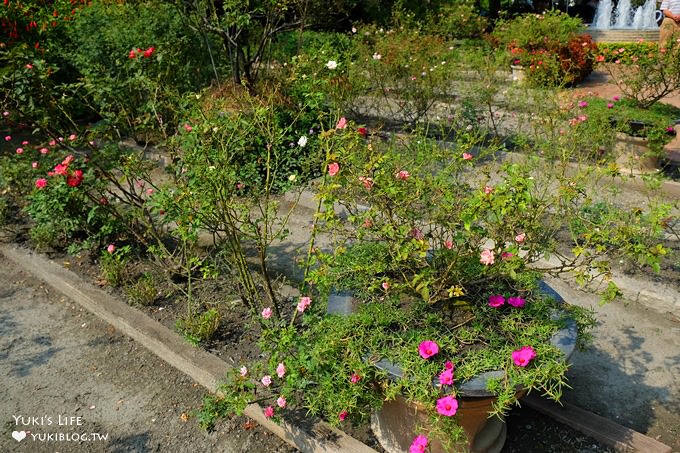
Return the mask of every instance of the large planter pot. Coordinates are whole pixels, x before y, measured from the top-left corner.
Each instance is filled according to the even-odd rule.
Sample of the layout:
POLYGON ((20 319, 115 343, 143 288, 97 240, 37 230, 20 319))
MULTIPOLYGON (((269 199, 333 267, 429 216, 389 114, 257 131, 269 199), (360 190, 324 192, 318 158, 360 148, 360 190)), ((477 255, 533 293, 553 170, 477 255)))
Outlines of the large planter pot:
MULTIPOLYGON (((501 450, 505 442, 507 430, 503 417, 488 417, 496 397, 486 389, 489 379, 503 378, 505 373, 501 370, 483 373, 461 384, 458 388, 459 407, 456 416, 467 437, 467 442, 455 445, 452 450, 445 449, 443 445, 435 439, 430 440, 430 453, 474 452, 479 453, 496 453, 501 450)), ((425 407, 416 402, 410 402, 402 397, 398 397, 394 400, 385 402, 381 409, 372 415, 372 428, 377 439, 388 453, 400 453, 408 451, 416 432, 424 433, 428 432, 429 412, 425 407)), ((575 350, 577 336, 577 327, 574 321, 568 320, 565 327, 553 335, 551 343, 562 352, 567 361, 575 350)), ((329 298, 328 312, 347 316, 356 310, 356 302, 350 293, 333 293, 329 298)), ((390 378, 397 379, 402 377, 402 370, 398 365, 382 358, 375 366, 385 371, 390 378)), ((543 281, 540 290, 560 302, 565 302, 560 295, 543 281)), ((526 391, 521 388, 517 388, 516 398, 522 397, 526 391)))
POLYGON ((660 167, 660 159, 650 152, 648 141, 646 138, 622 133, 617 133, 613 151, 616 158, 617 167, 625 174, 631 174, 635 175, 656 173, 660 167))
POLYGON ((523 66, 517 65, 511 65, 512 81, 515 83, 519 84, 523 83, 526 78, 526 70, 523 66))

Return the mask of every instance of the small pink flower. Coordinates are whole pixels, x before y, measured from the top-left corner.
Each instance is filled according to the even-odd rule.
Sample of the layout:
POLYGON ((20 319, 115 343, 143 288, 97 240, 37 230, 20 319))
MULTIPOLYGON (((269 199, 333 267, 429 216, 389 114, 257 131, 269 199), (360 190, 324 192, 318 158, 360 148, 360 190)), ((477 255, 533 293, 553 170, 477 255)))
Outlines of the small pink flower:
POLYGON ((54 139, 50 141, 49 144, 51 146, 55 146, 57 142, 56 143, 56 139, 55 141, 54 139))
POLYGON ((44 147, 40 149, 40 153, 44 155, 48 154, 49 153, 49 149, 44 147))
POLYGON ((390 286, 390 283, 386 281, 384 282, 382 282, 381 286, 385 291, 389 290, 390 286))
POLYGON ((39 164, 38 162, 34 161, 34 163, 33 161, 31 165, 34 169, 38 168, 39 164))
POLYGON ((441 385, 453 385, 453 370, 451 369, 446 369, 441 373, 439 375, 439 381, 441 385))
POLYGON ((620 97, 618 95, 614 95, 616 96, 612 96, 614 97, 612 98, 615 102, 620 100, 620 97))
POLYGON ((261 314, 264 319, 269 319, 272 315, 273 311, 271 307, 268 307, 263 309, 261 314))
POLYGON ((361 176, 360 178, 359 176, 359 181, 363 183, 364 187, 368 190, 371 190, 374 184, 373 179, 369 177, 365 177, 361 176))
POLYGON ((287 401, 285 397, 284 396, 280 396, 276 401, 278 407, 283 408, 285 408, 287 404, 287 401))
POLYGON ((471 160, 473 159, 473 155, 469 153, 463 153, 462 156, 463 159, 466 160, 471 160))
POLYGON ((64 138, 62 137, 58 137, 58 141, 61 142, 65 141, 64 140, 64 138))
POLYGON ((484 265, 490 265, 494 264, 495 260, 493 251, 486 249, 481 252, 480 257, 480 263, 484 265))
POLYGON ((264 414, 266 418, 270 418, 273 417, 274 413, 274 409, 272 406, 268 406, 268 407, 264 409, 264 414))
POLYGON ((344 421, 346 418, 348 414, 348 412, 346 411, 341 411, 338 416, 340 421, 344 421))
POLYGON ((19 154, 23 154, 24 150, 24 149, 20 147, 16 149, 16 153, 19 154))
POLYGON ((516 365, 522 367, 526 367, 532 359, 536 358, 536 353, 531 346, 525 346, 520 349, 512 352, 512 359, 516 365))
POLYGON ((445 364, 445 369, 448 370, 454 370, 454 364, 450 361, 446 361, 445 364))
POLYGON ((70 135, 69 135, 68 139, 71 141, 75 141, 77 138, 76 134, 72 134, 70 135))
POLYGON ((490 295, 488 301, 488 305, 491 307, 496 308, 500 307, 505 303, 505 299, 504 296, 500 295, 490 295))
POLYGON ((115 253, 113 252, 117 249, 116 248, 114 244, 109 244, 106 250, 110 254, 115 253))
POLYGON ((427 438, 423 435, 417 435, 413 440, 411 446, 410 444, 409 453, 423 453, 425 452, 429 442, 427 438))
POLYGON ((520 297, 511 297, 509 298, 508 299, 508 304, 514 307, 520 308, 524 306, 526 302, 526 300, 520 297))
POLYGON ((276 369, 277 374, 279 378, 283 378, 286 372, 285 364, 282 362, 280 363, 279 363, 276 369))
POLYGON ((435 355, 439 352, 439 346, 434 342, 430 340, 425 341, 421 342, 418 348, 420 356, 425 359, 427 359, 435 355))
POLYGON ((44 178, 40 178, 35 181, 35 187, 39 189, 41 189, 47 186, 47 180, 44 178))
POLYGON ((440 415, 449 416, 453 416, 456 414, 458 407, 458 402, 455 398, 450 395, 444 397, 437 400, 436 407, 437 411, 440 415))
POLYGON ((521 243, 525 241, 526 237, 525 233, 522 232, 522 233, 517 234, 515 237, 515 241, 519 243, 521 243))
POLYGON ((350 378, 350 382, 353 384, 355 384, 359 382, 361 378, 361 376, 355 372, 351 374, 350 378))
POLYGON ((246 377, 248 373, 248 370, 246 366, 242 366, 240 369, 240 376, 242 377, 246 377))
POLYGON ((453 248, 453 241, 449 239, 447 239, 444 244, 446 249, 450 249, 449 250, 453 248))
POLYGON ((347 121, 345 117, 341 117, 337 123, 336 125, 336 129, 345 129, 347 126, 347 121))
POLYGON ((328 165, 328 172, 329 176, 336 176, 339 171, 340 167, 338 163, 337 162, 333 162, 328 165))
POLYGON ((509 252, 503 252, 501 256, 502 260, 506 260, 512 258, 514 256, 513 253, 509 252))
POLYGON ((614 107, 614 104, 612 103, 607 103, 607 108, 610 109, 614 107))
POLYGON ((11 114, 7 111, 4 111, 3 114, 4 117, 6 117, 10 115, 11 114))
POLYGON ((578 107, 580 108, 584 108, 588 106, 588 103, 585 101, 581 101, 578 103, 578 107))
POLYGON ((261 380, 262 384, 266 387, 268 387, 271 385, 272 379, 270 375, 264 375, 261 380))
POLYGON ((409 236, 417 240, 422 240, 424 239, 424 235, 422 231, 418 228, 414 228, 409 232, 409 236))
POLYGON ((485 186, 484 188, 484 192, 486 195, 490 195, 493 191, 493 188, 489 186, 485 186))
POLYGON ((146 194, 150 196, 151 195, 154 193, 154 189, 153 188, 149 188, 146 190, 146 194))
POLYGON ((371 228, 373 225, 373 223, 371 219, 370 218, 366 218, 363 223, 362 226, 365 228, 371 228))
POLYGON ((5 137, 5 141, 11 141, 12 139, 13 138, 9 135, 8 135, 6 136, 5 137))
POLYGON ((29 63, 30 64, 27 64, 24 66, 28 69, 32 69, 33 67, 33 65, 29 63))
POLYGON ((238 190, 242 190, 245 186, 245 184, 243 183, 238 183, 237 182, 236 187, 238 190))
POLYGON ((310 297, 304 296, 306 297, 301 297, 298 304, 297 305, 297 310, 298 312, 303 313, 311 304, 312 300, 310 297))
POLYGON ((184 128, 187 132, 191 132, 193 128, 192 127, 191 125, 187 124, 186 125, 185 123, 184 128))
POLYGON ((24 146, 29 144, 29 141, 28 140, 24 140, 23 142, 22 140, 22 145, 24 145, 24 146))
POLYGON ((395 174, 395 177, 400 180, 404 181, 408 179, 410 177, 410 173, 409 172, 404 170, 401 170, 395 174))

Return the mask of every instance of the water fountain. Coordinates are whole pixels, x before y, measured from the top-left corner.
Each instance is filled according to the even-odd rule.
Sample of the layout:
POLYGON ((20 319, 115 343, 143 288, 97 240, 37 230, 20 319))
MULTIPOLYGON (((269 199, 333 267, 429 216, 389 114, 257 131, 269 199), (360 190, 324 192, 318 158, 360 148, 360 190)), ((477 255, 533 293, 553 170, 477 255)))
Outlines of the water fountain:
POLYGON ((596 42, 627 42, 640 40, 657 41, 659 30, 657 19, 656 0, 648 0, 641 6, 634 8, 629 0, 619 0, 615 6, 611 0, 600 0, 597 7, 592 23, 588 31, 596 42))

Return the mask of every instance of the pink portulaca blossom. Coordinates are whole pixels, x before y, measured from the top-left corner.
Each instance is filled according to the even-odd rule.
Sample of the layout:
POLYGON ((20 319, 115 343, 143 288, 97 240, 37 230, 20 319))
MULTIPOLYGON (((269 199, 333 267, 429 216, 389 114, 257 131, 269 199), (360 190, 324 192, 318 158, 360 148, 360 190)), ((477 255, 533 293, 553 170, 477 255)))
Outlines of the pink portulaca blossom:
POLYGON ((273 311, 271 307, 267 307, 263 309, 261 314, 264 319, 270 319, 273 313, 273 311))
POLYGON ((9 135, 8 135, 6 136, 5 137, 5 141, 11 141, 12 139, 13 138, 9 135))
POLYGON ((76 134, 73 134, 69 135, 68 139, 71 141, 75 141, 77 139, 77 135, 76 134))
POLYGON ((411 446, 410 444, 409 453, 424 453, 428 446, 429 442, 427 438, 423 435, 417 435, 413 440, 411 446))
POLYGON ((508 303, 508 304, 514 307, 520 308, 524 306, 526 302, 526 300, 520 297, 511 297, 507 299, 508 303))
POLYGON ((328 172, 329 176, 333 176, 337 175, 340 169, 340 167, 338 163, 337 162, 333 162, 328 165, 328 172))
POLYGON ((279 363, 276 369, 277 374, 279 378, 283 378, 286 372, 285 364, 282 362, 280 363, 279 363))
POLYGON ((581 101, 578 103, 578 107, 580 108, 584 108, 588 106, 588 103, 585 101, 581 101))
POLYGON ((490 265, 494 264, 495 260, 493 251, 486 249, 481 252, 480 257, 480 263, 484 265, 490 265))
POLYGON ((439 346, 434 342, 430 340, 425 341, 421 342, 418 348, 420 356, 425 359, 427 359, 435 355, 439 352, 439 346))
POLYGON ((446 361, 445 364, 445 369, 448 370, 454 370, 455 368, 454 364, 450 361, 446 361))
POLYGON ((488 300, 488 304, 490 307, 497 308, 501 307, 505 303, 505 299, 504 296, 500 295, 491 295, 488 300))
POLYGON ((350 381, 352 384, 356 384, 357 383, 361 380, 361 376, 355 372, 353 373, 352 373, 350 377, 350 381))
POLYGON ((303 313, 311 304, 312 300, 310 297, 304 296, 306 297, 301 297, 297 306, 297 311, 301 313, 303 313))
POLYGON ((436 407, 437 411, 440 415, 449 416, 453 416, 456 414, 458 407, 458 402, 452 395, 448 395, 444 397, 437 400, 436 407))
POLYGON ((453 369, 446 369, 441 373, 440 373, 438 377, 441 385, 453 385, 453 369))
POLYGON ((264 375, 261 380, 262 384, 266 387, 268 387, 271 385, 272 379, 270 375, 264 375))
POLYGON ((272 406, 268 406, 268 407, 264 409, 264 414, 266 418, 270 418, 273 417, 274 413, 274 409, 272 406))
POLYGON ((525 346, 520 349, 512 352, 512 359, 516 366, 525 367, 530 363, 531 359, 532 360, 536 357, 536 353, 534 349, 530 346, 525 346))

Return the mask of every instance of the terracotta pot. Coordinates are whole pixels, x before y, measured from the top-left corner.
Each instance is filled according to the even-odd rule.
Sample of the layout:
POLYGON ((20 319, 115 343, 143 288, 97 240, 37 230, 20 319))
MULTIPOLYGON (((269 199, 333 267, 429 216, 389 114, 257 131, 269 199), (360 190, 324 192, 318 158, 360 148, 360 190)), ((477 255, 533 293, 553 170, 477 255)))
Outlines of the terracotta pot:
MULTIPOLYGON (((410 403, 400 396, 394 400, 386 402, 380 411, 373 414, 371 424, 373 432, 383 448, 389 453, 400 453, 408 451, 414 437, 414 433, 421 433, 430 439, 429 450, 432 453, 470 452, 481 453, 495 453, 500 452, 505 442, 507 430, 503 417, 488 417, 496 397, 465 397, 459 398, 459 405, 456 417, 457 421, 465 431, 468 441, 453 445, 451 449, 445 449, 441 442, 428 436, 429 413, 425 407, 417 403, 410 403)), ((518 398, 524 395, 523 391, 517 394, 518 398)))

